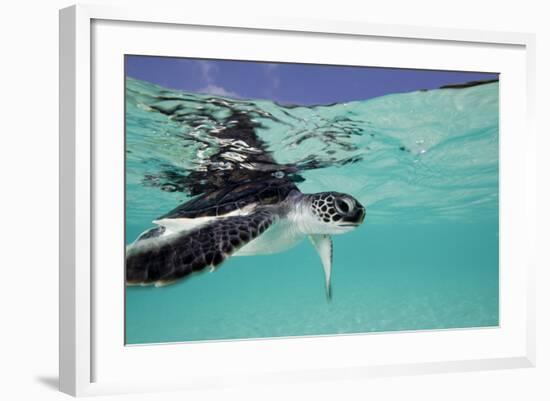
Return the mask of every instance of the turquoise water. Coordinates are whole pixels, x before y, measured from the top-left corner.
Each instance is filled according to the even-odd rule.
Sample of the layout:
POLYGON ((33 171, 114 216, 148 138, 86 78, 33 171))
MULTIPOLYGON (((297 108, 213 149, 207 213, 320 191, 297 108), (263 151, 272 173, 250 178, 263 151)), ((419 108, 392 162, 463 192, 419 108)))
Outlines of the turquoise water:
POLYGON ((254 131, 287 176, 293 178, 302 192, 338 191, 351 194, 367 207, 367 218, 361 227, 350 233, 334 237, 334 253, 331 302, 326 301, 323 271, 319 258, 307 240, 287 252, 273 255, 229 258, 215 273, 204 273, 165 288, 128 287, 126 291, 126 342, 131 344, 270 337, 497 326, 499 322, 498 153, 498 82, 462 89, 447 89, 394 94, 368 100, 314 107, 283 106, 269 101, 238 100, 170 90, 128 77, 126 105, 126 244, 152 225, 151 221, 192 197, 187 192, 200 192, 201 176, 238 168, 254 172, 260 164, 248 163, 258 157, 258 148, 220 139, 218 133, 236 124, 231 111, 237 111, 255 126, 254 131))

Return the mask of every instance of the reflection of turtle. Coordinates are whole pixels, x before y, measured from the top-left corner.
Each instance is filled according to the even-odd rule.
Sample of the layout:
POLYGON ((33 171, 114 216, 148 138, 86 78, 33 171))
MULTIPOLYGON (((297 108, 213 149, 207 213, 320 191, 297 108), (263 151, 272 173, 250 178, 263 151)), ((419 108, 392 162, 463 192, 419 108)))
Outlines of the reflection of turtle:
POLYGON ((208 267, 212 270, 230 256, 265 254, 277 253, 289 249, 308 236, 319 253, 325 272, 327 297, 330 297, 330 279, 332 260, 332 243, 330 235, 348 232, 362 223, 365 215, 365 208, 350 195, 334 192, 325 192, 313 194, 302 194, 292 182, 284 178, 271 178, 263 180, 243 182, 205 193, 180 206, 153 222, 158 226, 143 233, 127 248, 126 263, 126 279, 128 285, 150 285, 161 286, 201 271, 208 267))

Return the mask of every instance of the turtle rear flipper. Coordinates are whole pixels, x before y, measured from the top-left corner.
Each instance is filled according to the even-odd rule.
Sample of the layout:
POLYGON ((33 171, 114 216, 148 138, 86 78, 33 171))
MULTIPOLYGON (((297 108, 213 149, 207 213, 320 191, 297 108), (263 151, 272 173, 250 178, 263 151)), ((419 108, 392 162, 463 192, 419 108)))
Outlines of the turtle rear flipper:
POLYGON ((142 240, 127 249, 126 258, 126 284, 131 285, 149 285, 162 286, 176 281, 192 274, 203 271, 207 267, 213 268, 220 265, 223 261, 244 245, 260 235, 278 219, 277 215, 265 210, 261 210, 249 215, 228 217, 216 220, 207 225, 192 231, 175 233, 167 236, 142 240))
POLYGON ((166 228, 162 226, 156 226, 158 227, 151 228, 145 231, 139 235, 133 243, 132 246, 136 244, 140 241, 149 240, 147 239, 157 238, 165 234, 166 232, 166 228))

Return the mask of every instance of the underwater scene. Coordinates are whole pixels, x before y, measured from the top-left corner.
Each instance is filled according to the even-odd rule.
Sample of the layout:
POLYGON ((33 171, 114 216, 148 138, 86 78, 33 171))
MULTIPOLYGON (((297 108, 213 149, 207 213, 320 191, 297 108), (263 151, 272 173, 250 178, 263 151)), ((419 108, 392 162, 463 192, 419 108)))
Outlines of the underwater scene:
POLYGON ((126 268, 125 331, 127 344, 264 338, 499 326, 499 80, 385 94, 364 99, 322 104, 299 104, 267 99, 240 98, 231 93, 203 93, 174 89, 126 76, 126 268))

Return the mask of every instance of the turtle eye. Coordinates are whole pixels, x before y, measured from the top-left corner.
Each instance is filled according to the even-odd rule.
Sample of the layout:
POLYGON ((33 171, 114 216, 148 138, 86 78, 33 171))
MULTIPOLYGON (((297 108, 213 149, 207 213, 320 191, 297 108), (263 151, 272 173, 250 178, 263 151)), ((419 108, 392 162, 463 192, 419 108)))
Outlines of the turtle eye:
POLYGON ((337 211, 343 214, 348 214, 352 208, 353 206, 349 200, 345 199, 337 199, 335 203, 335 204, 337 211))

